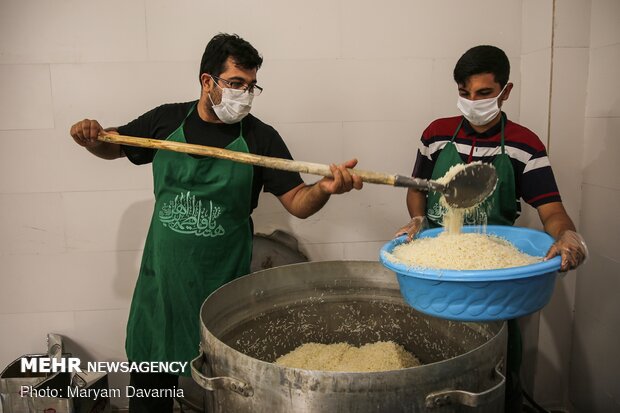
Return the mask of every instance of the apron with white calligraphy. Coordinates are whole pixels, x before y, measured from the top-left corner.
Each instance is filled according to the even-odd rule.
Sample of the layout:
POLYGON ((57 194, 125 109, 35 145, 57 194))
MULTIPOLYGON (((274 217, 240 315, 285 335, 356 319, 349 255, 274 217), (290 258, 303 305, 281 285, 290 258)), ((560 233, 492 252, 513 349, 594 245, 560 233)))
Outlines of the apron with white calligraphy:
MULTIPOLYGON (((133 297, 127 329, 126 348, 128 359, 134 361, 189 361, 197 355, 200 338, 200 307, 208 295, 222 285, 249 272, 252 244, 252 236, 249 222, 253 167, 226 160, 203 157, 197 158, 188 154, 158 150, 153 161, 155 207, 144 250, 140 272, 133 297)), ((240 126, 240 136, 225 149, 247 153, 248 149, 240 126)), ((174 142, 186 142, 183 130, 184 121, 166 140, 174 142)), ((195 105, 188 114, 195 110, 195 105)))

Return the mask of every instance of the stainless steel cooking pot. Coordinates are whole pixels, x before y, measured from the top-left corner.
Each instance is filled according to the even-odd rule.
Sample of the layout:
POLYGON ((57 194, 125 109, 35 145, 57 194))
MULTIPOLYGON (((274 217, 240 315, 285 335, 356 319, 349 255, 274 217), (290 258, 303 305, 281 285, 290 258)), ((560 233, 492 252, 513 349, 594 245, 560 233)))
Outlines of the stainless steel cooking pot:
POLYGON ((208 297, 201 308, 201 353, 192 363, 192 375, 197 383, 210 392, 212 411, 229 413, 350 412, 502 412, 505 381, 503 374, 507 334, 505 323, 462 323, 435 318, 415 311, 402 300, 395 274, 376 262, 350 261, 304 263, 274 268, 248 275, 223 286, 208 297), (272 363, 276 358, 307 342, 334 343, 342 341, 357 345, 389 339, 402 345, 425 364, 418 367, 384 372, 358 373, 315 371, 281 367, 272 363))

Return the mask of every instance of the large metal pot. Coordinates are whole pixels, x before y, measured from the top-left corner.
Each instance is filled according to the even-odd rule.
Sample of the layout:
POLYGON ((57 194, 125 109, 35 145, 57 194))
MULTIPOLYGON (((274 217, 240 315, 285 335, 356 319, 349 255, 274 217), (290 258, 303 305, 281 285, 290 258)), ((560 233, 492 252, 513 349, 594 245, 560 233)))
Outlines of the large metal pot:
POLYGON ((212 393, 212 411, 227 413, 326 412, 502 412, 505 382, 503 372, 507 336, 505 323, 462 323, 435 318, 415 311, 403 301, 394 274, 376 262, 336 261, 297 264, 269 269, 240 278, 220 288, 207 298, 201 309, 201 355, 192 362, 192 374, 197 383, 212 393), (385 372, 357 373, 314 371, 280 367, 272 363, 278 357, 307 342, 335 343, 344 341, 358 345, 381 340, 394 340, 413 353, 425 364, 419 367, 385 372))

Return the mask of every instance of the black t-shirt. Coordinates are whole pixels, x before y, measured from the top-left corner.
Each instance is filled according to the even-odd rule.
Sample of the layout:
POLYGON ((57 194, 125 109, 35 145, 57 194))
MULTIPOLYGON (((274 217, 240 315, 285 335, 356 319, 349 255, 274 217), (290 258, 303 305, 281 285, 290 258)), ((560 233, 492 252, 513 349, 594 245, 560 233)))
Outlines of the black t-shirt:
MULTIPOLYGON (((151 138, 164 140, 179 126, 196 101, 182 103, 166 104, 153 109, 127 124, 118 128, 118 132, 122 135, 151 138)), ((283 140, 275 129, 250 114, 242 120, 243 135, 250 153, 254 154, 289 159, 293 159, 283 140)), ((211 123, 203 121, 195 108, 186 121, 184 127, 185 137, 188 143, 224 148, 235 140, 240 134, 240 123, 234 124, 211 123)), ((257 205, 261 188, 277 196, 284 194, 303 182, 299 173, 289 172, 254 166, 251 205, 251 212, 257 205)), ((135 147, 123 145, 122 150, 132 163, 139 165, 152 162, 157 149, 135 147)))

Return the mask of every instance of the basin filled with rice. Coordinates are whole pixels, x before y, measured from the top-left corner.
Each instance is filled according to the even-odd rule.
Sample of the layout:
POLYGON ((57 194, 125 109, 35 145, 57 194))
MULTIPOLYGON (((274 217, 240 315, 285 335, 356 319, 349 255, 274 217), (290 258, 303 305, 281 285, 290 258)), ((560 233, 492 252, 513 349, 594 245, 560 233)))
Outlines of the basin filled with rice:
POLYGON ((442 227, 423 231, 411 243, 406 243, 406 236, 400 237, 385 244, 380 253, 380 260, 383 265, 396 273, 402 294, 408 304, 421 312, 446 319, 464 321, 488 321, 512 319, 537 311, 547 304, 552 294, 557 273, 560 267, 561 257, 555 257, 547 261, 543 259, 554 239, 544 232, 527 228, 489 225, 491 226, 464 226, 457 232, 446 232, 442 227))

